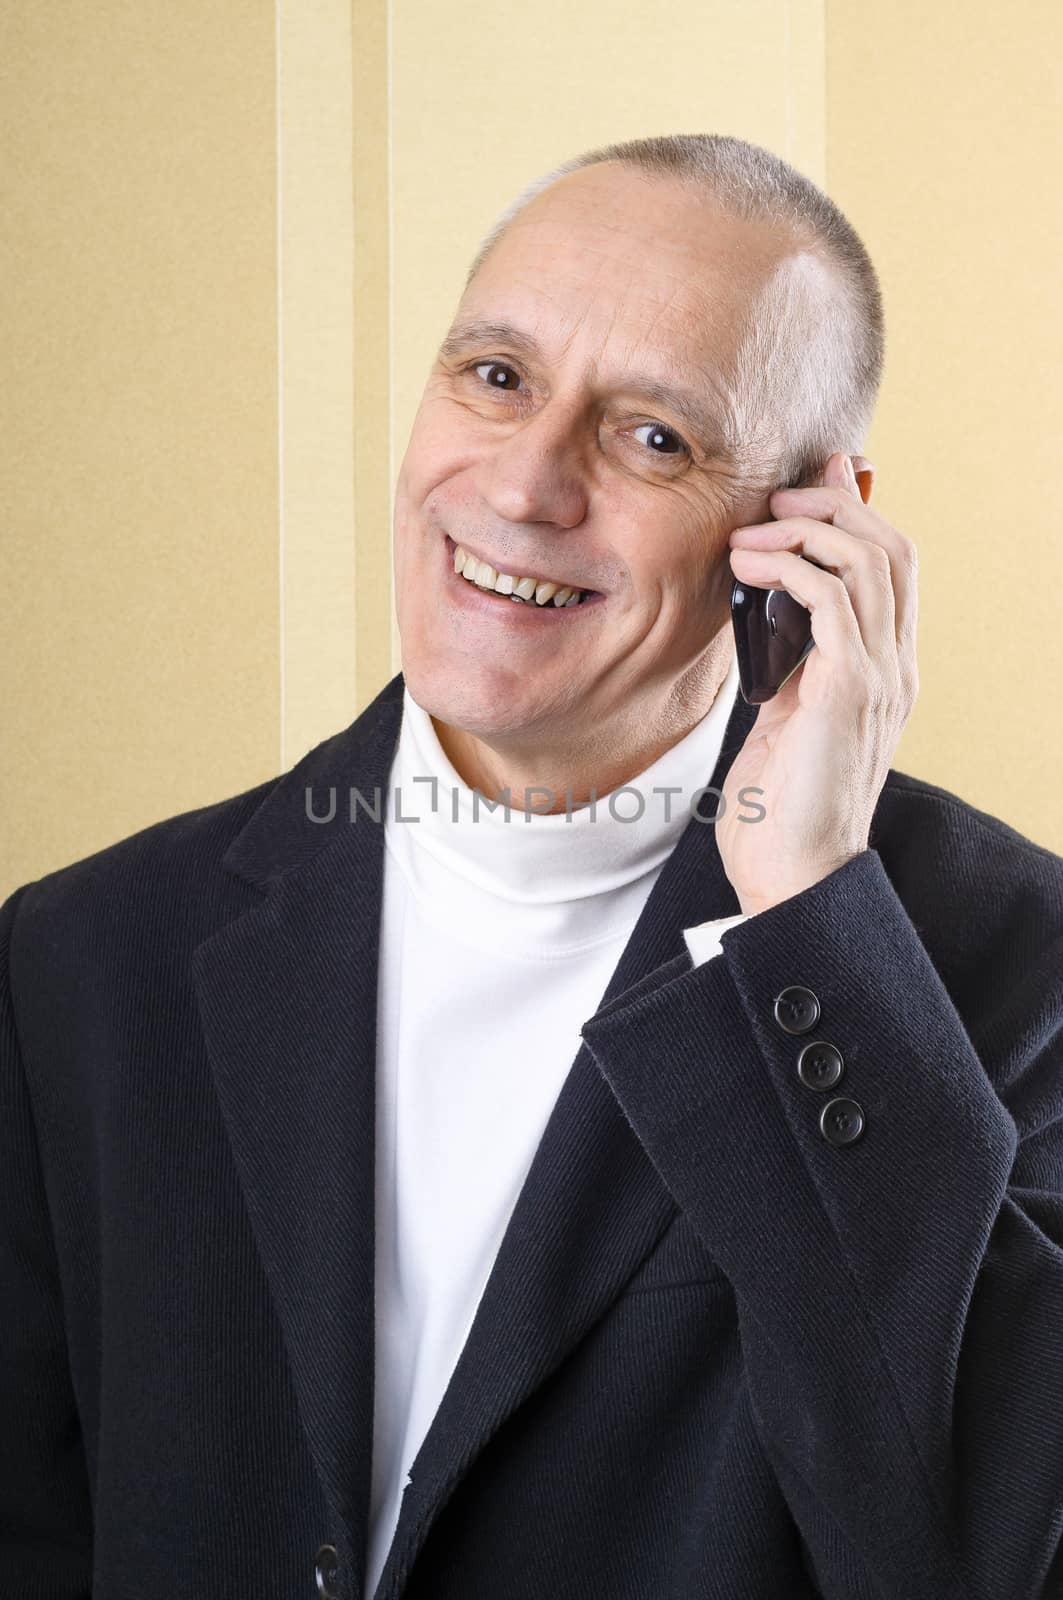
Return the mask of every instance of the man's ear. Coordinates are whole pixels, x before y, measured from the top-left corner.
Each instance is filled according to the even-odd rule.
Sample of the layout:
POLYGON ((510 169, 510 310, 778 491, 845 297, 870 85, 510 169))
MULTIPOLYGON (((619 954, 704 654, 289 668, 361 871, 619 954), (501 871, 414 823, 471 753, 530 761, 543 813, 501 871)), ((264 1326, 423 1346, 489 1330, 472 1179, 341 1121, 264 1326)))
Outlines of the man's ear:
POLYGON ((869 503, 873 488, 875 469, 873 463, 865 457, 853 454, 851 460, 863 503, 869 503))

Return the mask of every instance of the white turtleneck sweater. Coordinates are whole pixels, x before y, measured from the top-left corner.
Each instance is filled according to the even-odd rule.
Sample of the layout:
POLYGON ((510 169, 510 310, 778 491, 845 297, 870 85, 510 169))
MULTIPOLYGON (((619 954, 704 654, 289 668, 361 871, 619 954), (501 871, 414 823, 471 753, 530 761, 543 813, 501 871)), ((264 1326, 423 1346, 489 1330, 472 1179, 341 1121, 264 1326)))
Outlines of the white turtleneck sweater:
MULTIPOLYGON (((401 726, 387 791, 377 1039, 376 1206, 376 1350, 372 1498, 365 1599, 372 1600, 392 1539, 406 1478, 452 1374, 544 1127, 581 1043, 579 1029, 597 1007, 660 871, 689 820, 691 800, 712 777, 738 686, 735 660, 707 716, 632 782, 645 803, 641 817, 636 795, 618 795, 613 813, 606 797, 566 813, 491 810, 459 777, 440 745, 429 715, 404 691, 401 726)), ((745 918, 736 915, 683 931, 694 964, 719 954, 719 934, 745 918)))

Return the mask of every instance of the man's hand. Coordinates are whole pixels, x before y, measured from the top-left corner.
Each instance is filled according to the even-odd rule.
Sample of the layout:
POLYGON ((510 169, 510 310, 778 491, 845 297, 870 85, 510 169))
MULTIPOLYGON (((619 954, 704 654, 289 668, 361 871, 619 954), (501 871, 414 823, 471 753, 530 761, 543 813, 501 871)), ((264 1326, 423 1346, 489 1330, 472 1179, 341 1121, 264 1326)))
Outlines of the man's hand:
POLYGON ((757 588, 784 588, 810 610, 815 648, 775 696, 759 707, 754 725, 729 770, 715 828, 721 859, 744 913, 760 912, 812 886, 868 847, 871 819, 904 725, 916 700, 917 557, 914 544, 863 503, 849 456, 832 454, 819 486, 777 490, 768 502, 774 521, 732 531, 730 563, 735 577, 757 588), (764 792, 739 800, 740 791, 752 787, 764 792), (754 804, 767 814, 752 821, 754 804), (801 559, 806 554, 826 571, 801 559))

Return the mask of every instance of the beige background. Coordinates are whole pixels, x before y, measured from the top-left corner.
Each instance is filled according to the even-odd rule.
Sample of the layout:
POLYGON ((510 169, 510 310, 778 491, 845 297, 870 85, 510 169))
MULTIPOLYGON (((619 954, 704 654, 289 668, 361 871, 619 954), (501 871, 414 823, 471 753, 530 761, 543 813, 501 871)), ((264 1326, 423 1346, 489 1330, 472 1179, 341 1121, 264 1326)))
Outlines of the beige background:
POLYGON ((1063 401, 1063 312, 1057 290, 1063 238, 1063 14, 1052 0, 877 6, 845 0, 705 0, 670 12, 633 0, 353 0, 184 0, 180 8, 154 0, 36 0, 0 10, 0 124, 6 224, 0 274, 5 381, 0 392, 4 844, 0 893, 168 815, 223 798, 291 766, 308 747, 350 722, 398 668, 390 555, 390 494, 427 365, 451 315, 474 245, 516 190, 562 157, 602 141, 658 132, 725 131, 768 145, 830 190, 862 234, 881 272, 889 325, 885 384, 867 451, 879 468, 874 505, 917 540, 921 555, 920 696, 894 764, 951 790, 1063 852, 1058 684, 1063 675, 1060 516, 1054 503, 1063 401))

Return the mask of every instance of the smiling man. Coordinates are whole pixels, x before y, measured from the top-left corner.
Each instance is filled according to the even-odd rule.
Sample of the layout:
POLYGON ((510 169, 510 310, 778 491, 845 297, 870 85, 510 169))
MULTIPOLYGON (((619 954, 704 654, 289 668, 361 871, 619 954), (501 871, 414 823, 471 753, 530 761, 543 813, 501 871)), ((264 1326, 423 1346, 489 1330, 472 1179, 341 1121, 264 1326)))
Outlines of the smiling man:
MULTIPOLYGON (((730 661, 728 534, 738 523, 767 516, 769 491, 828 464, 823 437, 853 448, 867 425, 881 362, 879 300, 872 270, 850 230, 835 262, 809 215, 773 192, 782 182, 780 164, 763 162, 762 216, 735 217, 703 182, 666 180, 652 166, 608 158, 576 169, 525 201, 480 258, 427 383, 397 486, 396 588, 405 681, 416 702, 430 710, 446 753, 469 783, 546 782, 584 797, 593 783, 601 793, 641 771, 704 716, 723 683, 730 661)), ((808 186, 803 208, 821 210, 826 203, 808 186)))
POLYGON ((368 1600, 801 1600, 1045 1600, 1063 1591, 1063 862, 990 815, 890 765, 917 692, 915 546, 870 506, 873 467, 860 454, 882 370, 882 302, 865 247, 828 197, 771 153, 733 139, 688 135, 591 150, 524 191, 482 245, 429 375, 396 487, 395 574, 403 669, 358 718, 277 779, 158 825, 17 890, 0 910, 0 1282, 0 1594, 54 1600, 139 1594, 190 1600, 240 1593, 368 1600), (759 707, 741 693, 729 605, 733 582, 789 592, 809 613, 814 648, 759 707))

